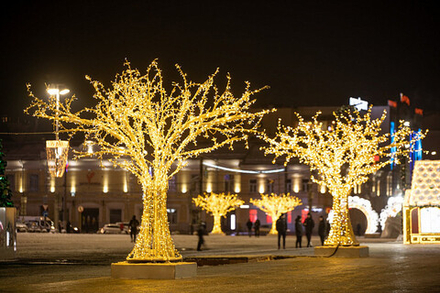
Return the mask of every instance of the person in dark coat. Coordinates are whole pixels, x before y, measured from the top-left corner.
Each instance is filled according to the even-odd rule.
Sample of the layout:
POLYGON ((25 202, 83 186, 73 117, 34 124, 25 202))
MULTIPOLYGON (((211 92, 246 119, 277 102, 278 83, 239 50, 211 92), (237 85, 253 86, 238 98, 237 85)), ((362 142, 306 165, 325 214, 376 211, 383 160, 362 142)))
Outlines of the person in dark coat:
POLYGON ((301 248, 302 246, 302 240, 303 230, 303 226, 301 222, 301 216, 297 216, 297 217, 295 220, 295 224, 296 242, 296 248, 301 248))
POLYGON ((287 225, 286 220, 284 215, 283 215, 279 217, 279 218, 276 222, 276 229, 278 233, 278 249, 280 249, 280 244, 281 236, 283 239, 283 249, 285 249, 285 242, 287 230, 287 225))
POLYGON ((260 236, 260 221, 261 220, 257 219, 254 224, 254 226, 255 236, 258 237, 260 236))
POLYGON ((305 229, 306 231, 307 243, 307 247, 312 247, 311 243, 311 239, 312 233, 314 226, 314 222, 312 218, 310 213, 309 212, 306 219, 304 222, 305 229))
POLYGON ((251 220, 252 219, 249 219, 246 224, 248 231, 249 237, 251 237, 253 224, 251 220))
POLYGON ((326 222, 323 217, 324 216, 320 216, 319 218, 318 233, 320 237, 321 243, 321 245, 324 245, 324 241, 325 241, 327 235, 326 226, 326 222))
POLYGON ((198 239, 197 251, 201 251, 201 248, 204 243, 204 236, 206 233, 206 224, 203 222, 201 222, 197 231, 198 239))
POLYGON ((133 215, 133 216, 129 223, 130 230, 130 234, 131 240, 132 242, 136 242, 136 240, 138 232, 139 221, 137 220, 135 215, 133 215))

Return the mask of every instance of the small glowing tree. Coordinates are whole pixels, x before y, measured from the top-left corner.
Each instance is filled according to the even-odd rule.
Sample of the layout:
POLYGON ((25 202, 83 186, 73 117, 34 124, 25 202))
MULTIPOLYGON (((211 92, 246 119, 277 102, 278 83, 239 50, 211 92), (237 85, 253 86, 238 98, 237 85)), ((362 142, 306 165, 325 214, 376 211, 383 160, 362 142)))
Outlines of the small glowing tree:
POLYGON ((293 210, 296 206, 301 205, 301 200, 294 196, 290 196, 290 194, 283 194, 279 195, 271 193, 271 195, 265 194, 261 194, 261 199, 251 199, 250 202, 269 215, 272 219, 272 226, 269 234, 277 234, 276 227, 276 222, 282 214, 286 213, 293 210))
POLYGON ((236 194, 214 193, 206 194, 206 192, 204 197, 200 195, 196 198, 192 198, 195 205, 199 207, 212 214, 214 219, 214 224, 212 229, 211 234, 223 234, 221 227, 221 217, 226 217, 227 213, 236 209, 240 205, 244 204, 244 201, 238 198, 236 194))
POLYGON ((62 132, 70 134, 85 133, 85 140, 93 140, 101 148, 92 155, 86 151, 76 153, 77 158, 94 155, 100 159, 110 155, 113 164, 127 170, 136 176, 142 187, 143 211, 140 232, 132 252, 126 258, 130 261, 171 261, 183 259, 175 248, 170 234, 166 206, 168 181, 186 165, 187 160, 227 145, 231 148, 236 141, 247 141, 248 135, 256 133, 260 120, 268 111, 250 111, 250 106, 255 102, 249 98, 259 90, 251 91, 248 82, 243 94, 237 98, 231 92, 229 74, 224 92, 220 94, 213 81, 217 71, 202 83, 190 82, 177 64, 176 66, 182 78, 182 84, 174 83, 171 91, 167 92, 163 84, 163 77, 156 61, 153 61, 144 76, 136 69, 132 69, 129 63, 125 63, 126 69, 112 83, 112 87, 107 89, 99 82, 87 77, 95 89, 96 106, 75 112, 72 109, 73 97, 66 100, 58 109, 54 97, 47 102, 34 96, 29 88, 29 94, 33 99, 31 105, 24 111, 38 117, 58 121, 62 132))
POLYGON ((369 176, 392 162, 399 163, 399 159, 406 157, 414 150, 414 141, 423 138, 426 133, 416 133, 410 141, 411 129, 401 123, 398 129, 392 136, 388 133, 381 134, 381 125, 386 117, 385 111, 380 118, 371 120, 371 107, 363 117, 356 109, 342 109, 340 113, 334 113, 335 120, 329 129, 323 129, 323 123, 318 121, 319 112, 313 117, 311 122, 307 122, 298 114, 299 123, 296 128, 284 126, 279 123, 277 132, 274 138, 263 137, 270 145, 264 148, 266 154, 275 154, 275 159, 281 156, 285 156, 285 165, 294 157, 310 167, 311 171, 316 171, 318 176, 311 176, 312 181, 320 185, 326 186, 333 198, 333 208, 335 216, 328 239, 326 240, 325 245, 342 245, 347 246, 359 244, 355 238, 349 216, 348 203, 348 197, 355 186, 368 182, 369 176))

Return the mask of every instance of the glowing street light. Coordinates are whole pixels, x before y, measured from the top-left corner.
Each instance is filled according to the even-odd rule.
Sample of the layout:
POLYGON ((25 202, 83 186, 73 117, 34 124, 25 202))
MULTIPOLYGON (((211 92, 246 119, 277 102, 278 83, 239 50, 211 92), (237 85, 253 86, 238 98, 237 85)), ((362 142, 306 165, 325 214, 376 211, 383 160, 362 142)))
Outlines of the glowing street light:
MULTIPOLYGON (((47 91, 51 96, 55 96, 56 98, 56 115, 58 116, 59 105, 60 95, 64 95, 69 93, 71 91, 68 89, 63 89, 61 90, 57 87, 59 86, 53 87, 48 86, 47 91)), ((56 119, 56 131, 55 129, 56 138, 57 142, 59 139, 59 126, 58 119, 56 119)))

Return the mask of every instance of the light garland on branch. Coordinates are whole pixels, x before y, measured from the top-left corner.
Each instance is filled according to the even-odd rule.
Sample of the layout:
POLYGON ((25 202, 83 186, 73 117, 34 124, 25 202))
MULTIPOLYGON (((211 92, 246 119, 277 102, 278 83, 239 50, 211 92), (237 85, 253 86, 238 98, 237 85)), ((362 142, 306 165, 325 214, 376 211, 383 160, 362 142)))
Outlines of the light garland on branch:
POLYGON ((390 164, 392 158, 395 163, 400 163, 400 159, 408 156, 410 152, 414 150, 414 142, 425 137, 426 132, 418 132, 409 139, 412 130, 401 122, 391 141, 389 133, 381 134, 381 125, 387 116, 385 110, 380 118, 371 120, 371 106, 363 117, 356 109, 346 109, 334 114, 335 119, 330 129, 324 129, 322 122, 318 121, 320 111, 313 117, 311 121, 307 122, 298 114, 299 123, 297 127, 282 126, 280 120, 275 138, 270 138, 266 135, 260 136, 270 144, 263 148, 266 154, 275 154, 274 163, 277 157, 285 156, 286 166, 292 158, 299 158, 300 162, 309 166, 312 171, 316 171, 319 176, 311 176, 312 181, 322 186, 326 186, 329 192, 333 197, 333 210, 336 215, 329 235, 324 245, 342 245, 347 246, 359 244, 354 235, 348 212, 348 197, 355 186, 360 185, 368 181, 370 175, 390 164), (376 158, 384 158, 377 162, 376 158), (391 152, 392 147, 395 151, 391 152))
POLYGON ((240 205, 244 204, 244 201, 238 198, 236 194, 214 193, 206 194, 206 192, 204 196, 199 195, 197 198, 193 198, 193 201, 196 206, 201 208, 213 215, 214 221, 213 229, 210 234, 224 234, 221 229, 221 217, 226 217, 227 213, 236 209, 240 205))
POLYGON ((267 194, 261 194, 261 199, 250 199, 251 203, 256 206, 267 214, 272 217, 272 226, 269 234, 277 234, 276 227, 276 222, 281 215, 290 211, 294 210, 294 208, 302 204, 301 200, 295 196, 290 196, 290 194, 282 194, 278 195, 273 193, 269 195, 267 194))
POLYGON ((134 174, 142 186, 143 194, 143 213, 139 236, 132 251, 127 258, 130 261, 174 261, 183 259, 175 248, 170 234, 166 206, 168 181, 186 165, 187 160, 226 146, 232 149, 234 143, 238 141, 247 141, 249 135, 257 134, 259 123, 268 110, 250 111, 250 106, 255 103, 250 97, 261 90, 251 90, 248 82, 243 94, 237 98, 231 93, 230 78, 228 74, 225 90, 221 94, 213 82, 218 70, 203 83, 196 83, 188 80, 180 67, 176 65, 182 79, 182 83, 174 83, 171 91, 167 92, 164 87, 162 73, 154 60, 144 76, 136 69, 132 69, 129 62, 125 63, 126 69, 114 79, 111 89, 105 89, 103 84, 88 77, 95 90, 96 106, 73 112, 72 103, 76 97, 67 98, 57 109, 55 99, 51 98, 47 102, 34 96, 28 85, 29 94, 33 99, 30 106, 24 111, 34 116, 52 120, 58 119, 61 131, 68 134, 85 133, 85 141, 93 141, 101 147, 96 152, 90 153, 86 151, 75 153, 76 158, 94 156, 102 160, 104 156, 110 156, 114 166, 118 166, 134 174))

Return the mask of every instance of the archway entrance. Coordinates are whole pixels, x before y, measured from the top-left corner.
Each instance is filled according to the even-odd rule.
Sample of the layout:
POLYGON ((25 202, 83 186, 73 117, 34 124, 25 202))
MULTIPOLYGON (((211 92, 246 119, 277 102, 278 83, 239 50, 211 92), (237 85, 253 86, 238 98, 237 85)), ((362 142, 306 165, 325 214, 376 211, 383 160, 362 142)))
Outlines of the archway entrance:
POLYGON ((364 235, 368 225, 367 218, 365 214, 360 210, 356 208, 350 208, 349 210, 349 214, 354 232, 356 236, 360 236, 364 235))

